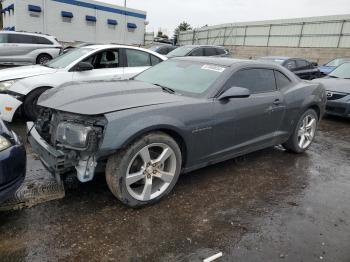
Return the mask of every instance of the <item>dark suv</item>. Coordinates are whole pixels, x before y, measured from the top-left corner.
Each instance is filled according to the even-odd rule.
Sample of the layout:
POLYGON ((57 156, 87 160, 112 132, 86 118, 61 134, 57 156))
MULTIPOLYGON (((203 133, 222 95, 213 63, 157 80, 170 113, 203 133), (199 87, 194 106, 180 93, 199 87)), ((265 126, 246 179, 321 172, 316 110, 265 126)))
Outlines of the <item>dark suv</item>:
POLYGON ((320 71, 319 71, 317 63, 310 62, 304 59, 300 58, 279 57, 273 56, 269 56, 271 57, 264 57, 260 58, 260 60, 269 61, 267 60, 280 64, 294 73, 302 79, 309 80, 316 79, 314 78, 319 78, 321 75, 320 71))
POLYGON ((196 56, 207 56, 214 57, 216 56, 221 57, 225 57, 230 56, 230 54, 229 50, 223 47, 219 46, 198 45, 186 45, 178 48, 169 53, 168 53, 167 57, 171 58, 172 57, 196 56))

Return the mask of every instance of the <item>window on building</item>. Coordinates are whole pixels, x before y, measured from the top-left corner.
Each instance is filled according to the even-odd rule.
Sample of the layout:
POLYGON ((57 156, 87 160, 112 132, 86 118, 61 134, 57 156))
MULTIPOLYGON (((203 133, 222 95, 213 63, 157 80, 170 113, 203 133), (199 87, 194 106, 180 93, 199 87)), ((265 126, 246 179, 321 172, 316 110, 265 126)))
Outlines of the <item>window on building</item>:
POLYGON ((274 73, 274 71, 269 69, 245 69, 237 72, 233 74, 233 76, 229 80, 226 86, 228 88, 236 86, 237 87, 241 87, 249 89, 251 93, 259 93, 268 92, 276 90, 276 83, 274 73))

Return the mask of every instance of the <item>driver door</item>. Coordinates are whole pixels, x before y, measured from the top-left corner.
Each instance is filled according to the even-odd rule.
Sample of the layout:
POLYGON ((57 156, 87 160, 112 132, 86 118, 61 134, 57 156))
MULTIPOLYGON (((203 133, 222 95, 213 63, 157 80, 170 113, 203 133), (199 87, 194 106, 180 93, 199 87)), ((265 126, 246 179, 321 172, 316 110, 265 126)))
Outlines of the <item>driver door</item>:
POLYGON ((262 68, 249 68, 236 71, 225 85, 226 89, 233 87, 240 87, 247 88, 251 93, 249 97, 243 98, 233 98, 221 101, 215 100, 216 124, 214 131, 214 139, 216 147, 216 156, 231 154, 240 153, 272 145, 275 143, 275 137, 283 117, 285 109, 283 96, 277 88, 273 70, 262 68))
POLYGON ((119 49, 107 49, 94 54, 82 61, 89 63, 93 65, 94 69, 86 71, 75 71, 73 75, 73 81, 96 81, 100 80, 111 81, 115 81, 124 79, 124 69, 120 63, 120 54, 119 49))

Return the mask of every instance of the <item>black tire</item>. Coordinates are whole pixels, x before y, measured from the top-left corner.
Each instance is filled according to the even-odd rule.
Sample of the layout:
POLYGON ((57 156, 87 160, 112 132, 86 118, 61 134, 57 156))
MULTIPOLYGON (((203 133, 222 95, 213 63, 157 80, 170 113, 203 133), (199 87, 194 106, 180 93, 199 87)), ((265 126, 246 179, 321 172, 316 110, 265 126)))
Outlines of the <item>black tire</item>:
POLYGON ((181 170, 182 160, 182 155, 179 146, 173 138, 162 132, 152 132, 141 137, 124 149, 109 157, 106 168, 106 180, 109 188, 113 195, 126 205, 135 208, 153 204, 157 202, 171 191, 177 182, 181 170), (143 148, 154 143, 163 143, 170 147, 174 152, 176 160, 176 171, 172 181, 164 192, 156 198, 145 201, 141 201, 132 196, 128 191, 126 183, 126 176, 128 167, 136 154, 143 148))
POLYGON ((41 54, 37 57, 36 62, 36 64, 45 64, 53 58, 50 55, 46 54, 41 54))
POLYGON ((32 121, 36 121, 39 113, 39 109, 40 109, 37 105, 38 98, 39 98, 42 93, 43 93, 50 88, 48 87, 41 87, 36 89, 27 95, 24 101, 23 106, 24 113, 27 118, 32 121))
POLYGON ((305 111, 300 117, 294 128, 293 132, 289 138, 287 142, 283 143, 282 146, 289 151, 294 153, 298 153, 299 154, 304 152, 311 146, 312 142, 305 148, 301 148, 299 145, 298 140, 298 133, 299 129, 301 126, 304 119, 309 115, 313 116, 316 120, 316 129, 317 131, 318 121, 318 116, 315 110, 313 109, 309 109, 305 111))

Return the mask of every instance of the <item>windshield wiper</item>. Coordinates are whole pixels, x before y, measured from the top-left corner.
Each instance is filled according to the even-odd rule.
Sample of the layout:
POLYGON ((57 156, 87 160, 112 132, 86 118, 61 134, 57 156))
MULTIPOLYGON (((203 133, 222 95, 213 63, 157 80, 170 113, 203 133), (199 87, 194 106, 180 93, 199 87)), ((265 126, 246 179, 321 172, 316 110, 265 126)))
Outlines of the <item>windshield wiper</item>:
POLYGON ((154 84, 154 85, 162 88, 162 90, 172 94, 176 93, 174 92, 176 91, 171 88, 163 86, 159 84, 154 84))
POLYGON ((327 75, 331 78, 339 78, 333 75, 327 75))

